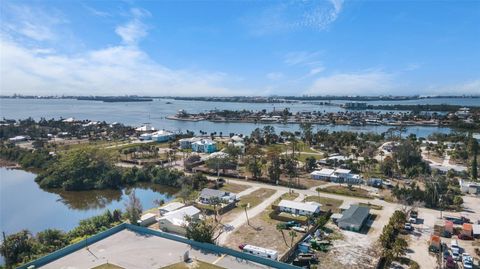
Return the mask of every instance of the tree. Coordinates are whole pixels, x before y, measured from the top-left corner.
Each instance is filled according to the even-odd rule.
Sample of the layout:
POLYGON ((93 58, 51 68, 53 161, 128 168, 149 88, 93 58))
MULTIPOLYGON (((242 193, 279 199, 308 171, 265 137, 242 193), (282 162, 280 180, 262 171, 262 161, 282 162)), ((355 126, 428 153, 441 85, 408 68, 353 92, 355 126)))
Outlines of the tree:
POLYGON ((284 162, 284 167, 285 173, 289 176, 290 186, 289 186, 291 189, 291 182, 293 178, 297 176, 297 165, 296 160, 290 157, 287 157, 284 162))
POLYGON ((267 159, 269 160, 269 164, 267 170, 268 175, 270 179, 273 183, 277 184, 280 179, 281 173, 281 161, 279 156, 281 151, 277 148, 271 148, 267 153, 267 159))
POLYGON ((37 236, 37 239, 40 244, 40 248, 42 253, 50 253, 54 251, 64 247, 68 245, 69 241, 66 234, 63 231, 55 229, 48 229, 37 233, 36 238, 37 236))
POLYGON ((218 208, 220 205, 221 207, 221 199, 218 197, 213 197, 209 198, 209 204, 213 206, 214 216, 215 221, 217 222, 218 208))
POLYGON ((247 160, 247 168, 252 174, 254 179, 258 179, 262 174, 262 152, 260 148, 258 147, 251 147, 247 152, 248 159, 247 160))
POLYGON ((408 248, 408 243, 405 239, 401 238, 397 238, 394 243, 392 249, 392 253, 395 258, 398 258, 406 254, 406 252, 408 248))
POLYGON ((30 260, 31 257, 34 253, 34 240, 31 234, 28 230, 23 230, 19 232, 5 237, 0 248, 3 258, 4 257, 7 268, 10 268, 17 264, 30 260))
POLYGON ((316 158, 314 156, 310 156, 306 158, 305 163, 305 169, 307 172, 311 172, 316 168, 317 164, 316 158))
POLYGON ((190 185, 185 185, 187 184, 183 185, 182 186, 180 191, 177 195, 177 197, 181 198, 183 202, 184 203, 186 204, 193 200, 192 199, 192 198, 194 191, 190 185))
POLYGON ((247 221, 247 225, 250 225, 249 220, 248 214, 247 211, 248 207, 249 209, 249 204, 247 203, 243 203, 239 206, 241 206, 242 209, 243 207, 246 217, 247 221))
POLYGON ((284 225, 283 223, 279 223, 276 225, 276 229, 281 232, 283 240, 284 240, 286 246, 288 247, 288 246, 284 232, 284 225))
POLYGON ((217 239, 223 232, 219 225, 222 225, 218 222, 215 222, 211 219, 206 218, 194 219, 189 216, 185 216, 185 222, 184 227, 186 231, 186 237, 193 240, 198 242, 209 243, 214 244, 217 239))
POLYGON ((296 232, 292 230, 289 232, 290 239, 291 237, 291 242, 290 247, 293 247, 294 238, 298 237, 297 236, 296 232))
POLYGON ((140 218, 142 211, 142 206, 140 201, 136 196, 135 191, 132 191, 130 195, 129 194, 129 199, 127 203, 125 204, 125 208, 127 217, 131 224, 136 225, 137 225, 137 222, 140 218))
POLYGON ((456 196, 455 196, 453 200, 453 204, 457 207, 460 208, 463 203, 464 202, 462 197, 458 195, 456 196))
POLYGON ((312 143, 313 135, 313 131, 312 124, 307 122, 306 123, 302 123, 301 122, 300 127, 302 131, 303 137, 308 145, 311 145, 312 143))

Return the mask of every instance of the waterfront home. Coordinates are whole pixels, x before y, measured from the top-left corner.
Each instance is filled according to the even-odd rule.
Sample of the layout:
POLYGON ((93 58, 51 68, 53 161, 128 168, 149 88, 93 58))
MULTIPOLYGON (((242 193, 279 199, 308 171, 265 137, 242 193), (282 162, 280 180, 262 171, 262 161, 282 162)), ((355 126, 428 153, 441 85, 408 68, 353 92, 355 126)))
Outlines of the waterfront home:
POLYGON ((194 142, 190 145, 192 145, 192 151, 202 153, 212 153, 216 151, 217 150, 216 146, 216 142, 210 139, 201 139, 201 140, 194 142))
POLYGON ((186 233, 185 227, 188 223, 187 224, 185 217, 189 217, 195 220, 199 219, 200 215, 200 210, 193 206, 188 206, 164 214, 158 221, 160 230, 167 232, 176 233, 176 234, 185 235, 186 233))
POLYGON ((165 142, 170 140, 174 138, 175 135, 171 132, 164 130, 159 130, 159 131, 152 133, 151 139, 154 141, 159 142, 165 142))
POLYGON ((143 226, 148 226, 156 222, 156 214, 152 213, 145 213, 147 214, 143 214, 138 221, 137 220, 138 225, 143 226))
POLYGON ((135 131, 140 132, 152 132, 156 130, 155 128, 150 125, 150 124, 147 123, 135 129, 135 131))
POLYGON ((235 135, 230 138, 232 143, 233 141, 234 143, 239 142, 243 143, 244 141, 245 140, 241 137, 237 135, 235 135))
POLYGON ((178 202, 172 202, 158 208, 160 216, 164 215, 165 214, 179 209, 185 206, 185 204, 178 202))
POLYGON ((191 149, 192 147, 192 143, 202 140, 202 138, 196 137, 192 137, 190 138, 184 138, 179 140, 179 145, 181 149, 191 149))
POLYGON ((239 149, 242 154, 245 153, 245 148, 246 150, 245 144, 242 142, 233 142, 233 141, 228 143, 228 146, 232 146, 239 149))
POLYGON ((320 213, 320 204, 313 202, 298 202, 287 200, 281 200, 279 204, 278 205, 278 210, 281 212, 285 212, 297 215, 307 216, 316 214, 320 213))
POLYGON ((204 188, 201 192, 199 197, 198 199, 200 203, 206 204, 210 204, 213 198, 218 198, 222 203, 226 204, 230 204, 235 202, 236 200, 236 194, 219 190, 214 189, 204 188))
POLYGON ((369 215, 369 208, 365 206, 352 205, 342 213, 342 217, 337 221, 337 225, 342 229, 359 232, 362 228, 368 219, 369 215))

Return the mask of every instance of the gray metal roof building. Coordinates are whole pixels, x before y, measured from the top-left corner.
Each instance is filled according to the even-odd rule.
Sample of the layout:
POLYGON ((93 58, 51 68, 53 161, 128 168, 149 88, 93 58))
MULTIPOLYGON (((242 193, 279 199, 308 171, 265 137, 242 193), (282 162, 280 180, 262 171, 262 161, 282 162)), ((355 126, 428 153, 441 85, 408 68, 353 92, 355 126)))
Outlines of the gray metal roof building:
POLYGON ((344 211, 342 216, 338 221, 337 223, 340 228, 353 231, 360 231, 361 229, 365 223, 369 216, 369 208, 364 206, 355 205, 351 205, 348 209, 344 211))

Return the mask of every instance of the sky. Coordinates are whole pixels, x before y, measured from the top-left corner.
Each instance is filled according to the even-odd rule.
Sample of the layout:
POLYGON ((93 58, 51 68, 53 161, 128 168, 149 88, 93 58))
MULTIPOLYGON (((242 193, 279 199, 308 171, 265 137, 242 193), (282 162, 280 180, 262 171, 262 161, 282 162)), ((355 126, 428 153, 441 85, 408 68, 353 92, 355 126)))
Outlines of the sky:
POLYGON ((436 1, 432 0, 402 1, 381 0, 267 1, 230 0, 162 1, 12 1, 0 0, 0 94, 49 95, 148 95, 152 96, 325 95, 447 95, 480 94, 480 1, 436 1))

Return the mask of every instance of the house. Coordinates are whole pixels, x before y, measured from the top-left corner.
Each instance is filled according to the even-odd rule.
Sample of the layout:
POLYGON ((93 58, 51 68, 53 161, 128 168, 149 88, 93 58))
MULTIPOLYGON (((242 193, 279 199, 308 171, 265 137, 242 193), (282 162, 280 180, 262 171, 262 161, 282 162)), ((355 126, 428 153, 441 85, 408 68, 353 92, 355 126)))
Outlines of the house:
POLYGON ((281 200, 279 204, 278 205, 278 210, 282 212, 285 212, 298 215, 307 216, 317 214, 320 212, 320 204, 313 202, 298 202, 287 200, 281 200))
POLYGON ((16 137, 9 138, 9 142, 15 143, 25 141, 28 139, 26 136, 14 136, 16 137))
POLYGON ((160 130, 152 134, 151 138, 153 141, 160 142, 165 142, 170 140, 174 138, 175 135, 171 132, 164 130, 160 130))
POLYGON ((188 206, 164 214, 158 221, 160 230, 167 232, 175 233, 177 234, 184 235, 186 234, 185 225, 188 224, 185 219, 187 216, 195 220, 200 218, 200 210, 193 206, 188 206))
POLYGON ((471 182, 463 180, 459 180, 460 190, 464 193, 475 194, 479 194, 480 192, 480 185, 479 183, 471 182))
POLYGON ((200 203, 206 204, 210 204, 212 199, 217 198, 223 203, 226 204, 230 204, 235 202, 236 200, 236 194, 219 190, 204 188, 201 192, 199 197, 198 199, 200 203))
POLYGON ((140 219, 137 221, 138 225, 143 226, 148 226, 156 222, 156 215, 153 213, 147 213, 143 215, 142 215, 140 219))
POLYGON ((156 130, 155 128, 150 125, 151 124, 146 123, 146 124, 142 126, 135 129, 135 131, 140 132, 152 132, 156 130))
POLYGON ((333 169, 323 168, 323 169, 315 171, 314 170, 311 174, 312 179, 323 180, 327 180, 333 182, 339 183, 356 184, 361 184, 363 181, 360 176, 361 175, 351 173, 351 170, 345 169, 333 169))
POLYGON ((167 213, 177 210, 185 206, 185 204, 178 202, 172 202, 158 208, 160 216, 162 216, 167 213))
POLYGON ((334 172, 334 169, 330 169, 324 168, 323 169, 314 171, 311 173, 312 179, 321 180, 330 180, 334 172))
POLYGON ((202 140, 194 142, 190 145, 192 145, 192 151, 196 152, 211 153, 215 152, 217 150, 216 147, 216 142, 210 139, 202 139, 202 140))
POLYGON ((230 138, 231 140, 231 142, 236 143, 238 142, 243 143, 244 141, 245 140, 241 137, 237 135, 235 135, 230 138))
POLYGON ((228 146, 232 146, 239 149, 242 154, 245 153, 245 148, 246 150, 245 144, 242 142, 230 142, 229 141, 228 146))
POLYGON ((190 137, 192 138, 187 138, 181 139, 179 140, 179 144, 181 149, 191 149, 192 147, 192 143, 196 142, 201 140, 203 138, 195 137, 190 137))
POLYGON ((369 216, 369 208, 365 206, 353 205, 348 208, 348 209, 344 211, 341 218, 337 222, 338 227, 342 229, 354 231, 359 232, 362 228, 366 222, 369 216))

